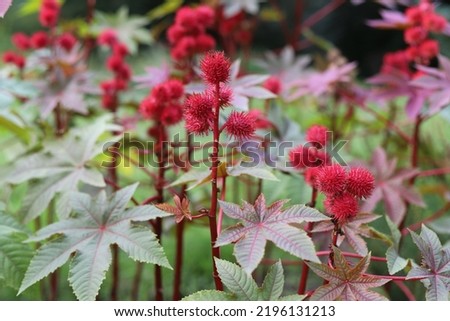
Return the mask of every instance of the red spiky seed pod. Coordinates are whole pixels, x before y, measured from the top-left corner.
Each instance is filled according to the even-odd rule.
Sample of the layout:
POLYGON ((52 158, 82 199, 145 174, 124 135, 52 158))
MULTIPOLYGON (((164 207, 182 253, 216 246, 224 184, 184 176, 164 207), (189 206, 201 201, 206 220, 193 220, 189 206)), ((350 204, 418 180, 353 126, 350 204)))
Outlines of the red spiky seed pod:
POLYGON ((345 193, 334 198, 330 198, 326 205, 329 212, 333 214, 338 221, 342 222, 357 215, 359 210, 358 202, 356 197, 349 193, 345 193))
POLYGON ((223 52, 216 51, 207 53, 200 63, 200 68, 202 72, 204 80, 208 83, 212 85, 216 85, 227 82, 230 76, 230 69, 231 65, 229 59, 225 57, 223 52))
POLYGON ((316 181, 318 190, 328 195, 334 195, 339 194, 345 191, 347 184, 347 175, 346 171, 344 167, 338 164, 331 164, 333 165, 321 167, 317 174, 316 181))
POLYGON ((176 79, 169 79, 165 84, 166 87, 170 97, 170 99, 175 99, 173 100, 180 99, 184 94, 184 86, 182 82, 180 80, 176 79))
POLYGON ((313 144, 314 146, 318 148, 322 148, 326 146, 327 140, 327 132, 329 131, 327 127, 320 125, 314 125, 307 130, 306 135, 306 141, 313 144))
POLYGON ((195 10, 197 17, 198 22, 202 24, 205 28, 212 27, 214 23, 215 18, 215 14, 213 9, 209 6, 205 5, 201 5, 197 7, 196 6, 195 10))
POLYGON ((251 138, 255 131, 255 121, 252 116, 248 113, 244 112, 239 112, 233 111, 228 118, 224 126, 226 132, 229 136, 233 137, 238 140, 243 140, 251 138))
POLYGON ((352 194, 360 198, 368 198, 372 194, 374 187, 374 177, 370 171, 365 168, 359 167, 351 168, 348 173, 347 184, 347 191, 352 194))

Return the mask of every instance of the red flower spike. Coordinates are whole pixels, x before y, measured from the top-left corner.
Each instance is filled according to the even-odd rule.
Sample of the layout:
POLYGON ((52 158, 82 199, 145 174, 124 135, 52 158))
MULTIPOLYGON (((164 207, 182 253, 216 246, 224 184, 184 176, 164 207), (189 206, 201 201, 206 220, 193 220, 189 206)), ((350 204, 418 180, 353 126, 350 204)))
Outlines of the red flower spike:
POLYGON ((258 129, 268 129, 272 127, 273 125, 270 121, 262 111, 257 109, 253 109, 249 111, 248 114, 252 116, 255 121, 255 128, 258 129))
POLYGON ((209 52, 202 60, 200 64, 200 68, 203 74, 203 77, 206 82, 213 85, 216 85, 220 83, 224 83, 228 81, 230 76, 230 62, 228 58, 226 58, 223 52, 216 52, 209 52))
POLYGON ((194 9, 186 6, 179 9, 176 14, 175 20, 175 24, 177 24, 182 26, 186 28, 192 28, 196 26, 197 24, 197 14, 194 9))
POLYGON ((166 82, 165 85, 169 94, 170 99, 175 100, 182 98, 182 97, 184 94, 184 86, 182 82, 176 79, 171 79, 166 82))
POLYGON ((109 57, 106 62, 106 65, 108 69, 115 72, 119 72, 121 70, 124 63, 123 59, 121 56, 115 55, 113 55, 109 57))
POLYGON ((225 130, 229 136, 233 137, 239 140, 243 140, 251 138, 255 131, 255 121, 253 117, 249 114, 245 112, 239 112, 233 111, 228 118, 225 124, 225 130))
POLYGON ((71 51, 72 49, 75 45, 77 41, 77 39, 70 33, 64 33, 64 34, 60 36, 57 40, 57 42, 61 47, 67 51, 71 51))
POLYGON ((190 114, 189 113, 185 113, 185 127, 189 133, 192 133, 196 135, 206 135, 212 129, 211 122, 207 119, 201 119, 194 117, 190 114))
POLYGON ((423 42, 419 47, 419 53, 422 58, 427 59, 431 59, 435 57, 439 54, 439 43, 435 40, 428 39, 423 42))
POLYGON ((289 159, 291 163, 295 168, 300 169, 307 167, 309 163, 308 158, 309 148, 305 146, 301 145, 300 145, 290 150, 289 155, 289 159))
POLYGON ((264 82, 263 87, 275 94, 278 95, 281 91, 281 83, 279 78, 275 76, 271 76, 264 82))
POLYGON ((326 146, 327 138, 327 132, 329 131, 327 127, 319 125, 314 125, 307 130, 306 135, 306 141, 313 144, 314 146, 318 148, 322 148, 326 146))
POLYGON ((189 114, 193 115, 198 118, 202 118, 205 115, 212 115, 212 110, 213 106, 214 106, 214 102, 210 95, 204 94, 194 94, 189 96, 185 103, 185 109, 189 114))
POLYGON ((154 97, 150 96, 144 99, 140 104, 139 111, 144 117, 149 119, 155 116, 159 111, 159 106, 154 97))
POLYGON ((24 50, 23 51, 30 49, 31 44, 30 43, 30 38, 25 34, 20 32, 18 33, 13 34, 11 39, 14 46, 20 50, 24 50))
POLYGON ((426 39, 428 35, 427 31, 423 28, 419 26, 415 27, 409 28, 405 31, 404 36, 404 38, 405 42, 411 45, 415 45, 419 44, 426 39))
POLYGON ((411 7, 407 9, 406 8, 405 14, 407 18, 409 23, 414 25, 418 25, 422 23, 423 11, 418 7, 411 7))
POLYGON ((338 221, 342 222, 357 215, 359 210, 358 202, 356 198, 352 194, 348 193, 345 193, 333 199, 328 201, 326 205, 329 212, 331 212, 338 221))
POLYGON ((304 173, 304 178, 306 183, 312 187, 315 188, 317 188, 317 175, 321 167, 307 167, 304 173))
POLYGON ((151 95, 155 100, 158 104, 162 104, 169 100, 170 94, 170 93, 167 86, 163 83, 154 87, 151 92, 151 95))
POLYGON ((16 60, 16 53, 15 53, 11 51, 5 51, 3 54, 2 59, 5 64, 13 63, 14 64, 16 60))
POLYGON ((45 47, 48 46, 49 42, 49 38, 46 32, 42 31, 39 31, 35 33, 30 37, 30 43, 32 48, 35 49, 40 49, 45 47))
POLYGON ((99 45, 109 46, 112 47, 117 41, 117 34, 115 30, 113 29, 104 29, 98 37, 97 41, 99 45))
POLYGON ((183 117, 183 112, 182 107, 178 104, 172 104, 174 105, 169 105, 164 108, 161 115, 161 123, 165 125, 173 125, 181 121, 183 117))
POLYGON ((43 2, 39 12, 39 22, 40 22, 42 26, 51 28, 55 26, 57 22, 59 14, 60 8, 59 4, 54 0, 48 0, 50 1, 45 1, 43 2))
POLYGON ((119 79, 120 78, 125 81, 129 81, 131 78, 132 72, 130 66, 123 62, 120 68, 116 73, 116 75, 119 79))
POLYGON ((214 49, 216 45, 216 42, 214 38, 209 35, 205 34, 202 34, 195 38, 195 46, 198 52, 206 52, 214 49))
POLYGON ((214 10, 209 6, 205 5, 201 5, 197 7, 196 6, 195 10, 197 17, 198 22, 202 24, 205 28, 212 27, 214 23, 215 19, 215 15, 214 10))
POLYGON ((167 37, 169 41, 170 44, 174 44, 178 42, 181 38, 185 36, 186 32, 186 31, 182 26, 178 25, 175 24, 168 28, 167 33, 167 37))
POLYGON ((321 167, 317 174, 316 178, 317 186, 318 190, 328 195, 334 195, 339 194, 345 191, 347 184, 347 174, 345 168, 338 164, 333 164, 333 165, 321 167))
POLYGON ((102 97, 102 106, 106 109, 113 109, 117 107, 117 96, 113 94, 104 94, 102 97))
POLYGON ((431 32, 436 32, 438 33, 443 32, 446 27, 447 23, 447 20, 442 16, 435 14, 428 14, 423 17, 423 27, 431 32))
POLYGON ((347 185, 347 191, 352 194, 360 198, 368 198, 372 194, 374 187, 374 177, 371 172, 364 168, 358 167, 360 168, 351 168, 348 174, 347 185))
POLYGON ((127 55, 129 54, 128 48, 123 44, 117 42, 113 44, 113 54, 119 56, 123 58, 127 55))

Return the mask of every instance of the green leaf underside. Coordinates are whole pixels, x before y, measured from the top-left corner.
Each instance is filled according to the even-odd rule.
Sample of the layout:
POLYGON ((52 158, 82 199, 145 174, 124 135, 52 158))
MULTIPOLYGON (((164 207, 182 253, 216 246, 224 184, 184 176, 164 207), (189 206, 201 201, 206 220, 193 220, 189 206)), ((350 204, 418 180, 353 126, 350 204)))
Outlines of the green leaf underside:
POLYGON ((96 168, 91 168, 89 163, 92 159, 103 151, 104 144, 96 143, 98 139, 104 132, 118 127, 109 123, 111 119, 109 116, 100 118, 92 124, 81 129, 74 129, 61 139, 53 142, 48 142, 43 150, 21 158, 15 162, 13 170, 4 178, 7 183, 18 184, 25 182, 30 182, 20 213, 23 222, 28 223, 40 215, 57 195, 61 195, 57 205, 59 218, 67 218, 70 213, 71 209, 68 203, 68 194, 77 189, 80 183, 96 187, 104 187, 105 183, 102 174, 96 168))
POLYGON ((103 192, 96 198, 91 198, 88 194, 76 193, 72 194, 71 203, 77 216, 50 225, 38 231, 35 237, 31 237, 29 241, 41 241, 56 234, 62 234, 63 236, 42 246, 32 260, 29 266, 19 291, 20 293, 67 262, 73 253, 75 253, 70 265, 69 280, 75 294, 79 300, 94 300, 97 295, 111 262, 111 253, 110 246, 115 243, 133 259, 138 261, 156 264, 170 268, 170 265, 156 237, 148 228, 134 225, 131 221, 145 221, 159 217, 164 217, 168 215, 151 205, 134 207, 130 209, 126 208, 138 185, 134 184, 118 191, 107 198, 103 192))

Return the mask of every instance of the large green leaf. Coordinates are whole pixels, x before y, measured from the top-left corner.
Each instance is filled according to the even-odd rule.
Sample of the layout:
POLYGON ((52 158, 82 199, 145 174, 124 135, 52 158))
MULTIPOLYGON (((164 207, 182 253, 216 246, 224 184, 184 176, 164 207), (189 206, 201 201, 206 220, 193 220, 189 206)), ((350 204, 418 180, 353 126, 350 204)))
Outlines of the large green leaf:
POLYGON ((278 262, 271 266, 265 278, 261 288, 261 292, 263 300, 273 301, 279 299, 283 291, 284 285, 284 281, 283 268, 280 260, 278 262))
POLYGON ((265 278, 261 287, 259 287, 249 274, 239 266, 227 261, 219 259, 215 259, 216 264, 219 276, 225 287, 229 289, 231 293, 221 291, 209 290, 199 291, 184 298, 183 300, 190 301, 211 301, 215 300, 220 301, 240 300, 245 301, 274 301, 278 300, 283 301, 302 301, 306 296, 296 295, 292 295, 280 297, 283 291, 284 278, 282 265, 280 261, 271 266, 265 278))
POLYGON ((241 268, 235 264, 225 261, 226 260, 215 259, 217 269, 219 276, 223 283, 232 293, 236 294, 237 298, 241 300, 254 301, 258 299, 258 287, 255 281, 241 268))
POLYGON ((11 216, 0 212, 0 283, 3 283, 7 286, 18 289, 22 280, 28 265, 33 255, 33 251, 29 245, 22 242, 28 237, 28 230, 11 216))
POLYGON ((182 299, 184 301, 235 301, 236 297, 232 294, 226 292, 214 290, 203 290, 192 294, 182 299))
POLYGON ((100 12, 96 12, 94 24, 92 26, 92 33, 98 34, 107 29, 113 29, 115 30, 120 41, 125 44, 132 54, 136 53, 139 44, 152 44, 153 39, 149 31, 144 27, 150 23, 150 19, 144 16, 131 16, 127 7, 123 6, 114 14, 108 14, 100 12))
POLYGON ((75 253, 70 266, 69 280, 75 294, 79 300, 94 300, 100 288, 111 261, 110 244, 116 244, 134 260, 156 264, 170 268, 170 265, 156 237, 149 229, 134 225, 131 221, 144 221, 169 215, 153 206, 141 206, 128 209, 126 208, 138 185, 134 184, 118 191, 107 198, 105 193, 101 193, 95 198, 83 193, 73 193, 71 199, 72 207, 77 215, 45 227, 28 241, 41 241, 57 234, 62 234, 63 236, 42 246, 31 262, 19 291, 20 293, 61 266, 75 253))
POLYGON ((396 224, 386 215, 386 221, 391 233, 392 239, 392 245, 388 249, 386 253, 387 262, 388 270, 391 275, 396 273, 404 269, 408 265, 408 260, 400 256, 399 251, 399 246, 401 238, 401 234, 396 224))
POLYGON ((62 139, 45 143, 43 150, 23 157, 17 160, 12 168, 4 178, 5 181, 14 184, 19 184, 27 181, 31 181, 28 192, 24 200, 21 215, 24 222, 29 222, 42 213, 49 205, 51 201, 58 194, 62 195, 58 203, 60 217, 64 218, 68 216, 70 212, 67 193, 77 190, 79 184, 83 183, 91 186, 104 187, 105 183, 102 175, 99 170, 93 167, 90 162, 94 157, 102 152, 106 147, 107 143, 97 143, 98 138, 105 132, 119 128, 114 125, 110 124, 111 116, 106 116, 99 119, 92 124, 79 128, 75 128, 62 139))

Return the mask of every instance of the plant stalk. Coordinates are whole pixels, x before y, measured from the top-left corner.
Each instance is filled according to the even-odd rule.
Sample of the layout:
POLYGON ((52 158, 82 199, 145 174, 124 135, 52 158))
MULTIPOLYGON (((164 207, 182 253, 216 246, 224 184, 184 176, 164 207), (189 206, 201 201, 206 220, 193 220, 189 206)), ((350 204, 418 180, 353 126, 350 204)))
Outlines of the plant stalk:
POLYGON ((217 182, 218 168, 220 163, 219 158, 219 140, 220 136, 219 125, 220 103, 220 86, 218 83, 215 88, 215 96, 213 132, 213 148, 211 157, 212 161, 211 174, 211 200, 209 216, 209 222, 211 241, 212 262, 213 268, 213 274, 216 290, 223 291, 223 285, 218 274, 214 258, 220 258, 220 251, 219 247, 215 247, 215 243, 217 239, 217 223, 216 214, 217 216, 218 192, 217 182))

